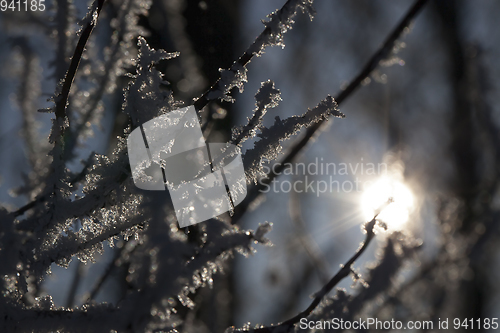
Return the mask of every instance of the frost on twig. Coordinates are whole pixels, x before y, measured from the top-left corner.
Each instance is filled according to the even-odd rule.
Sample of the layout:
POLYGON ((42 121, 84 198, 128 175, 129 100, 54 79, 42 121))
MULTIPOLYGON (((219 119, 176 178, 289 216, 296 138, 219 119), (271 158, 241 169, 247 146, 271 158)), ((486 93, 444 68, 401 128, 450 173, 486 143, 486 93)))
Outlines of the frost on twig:
MULTIPOLYGON (((97 19, 101 11, 104 4, 104 0, 95 0, 87 16, 88 17, 92 16, 92 20, 88 21, 83 25, 78 42, 64 79, 61 80, 60 89, 56 89, 56 94, 54 98, 55 105, 53 109, 55 114, 55 119, 52 120, 52 128, 49 138, 49 142, 53 144, 53 148, 49 154, 52 156, 51 172, 44 191, 44 195, 48 194, 52 195, 50 208, 58 212, 57 203, 64 203, 69 195, 71 186, 68 181, 68 176, 64 159, 65 145, 65 134, 69 127, 69 118, 67 112, 70 92, 86 45, 94 28, 97 23, 97 19)), ((51 216, 40 220, 42 230, 53 225, 52 213, 51 216)))
POLYGON ((302 127, 307 127, 324 120, 331 116, 342 118, 346 116, 338 110, 336 101, 329 95, 325 100, 321 101, 315 108, 310 109, 301 116, 293 116, 283 120, 278 117, 275 118, 275 123, 269 128, 263 128, 262 133, 258 135, 261 139, 254 144, 254 148, 247 150, 244 156, 244 163, 246 172, 247 180, 256 183, 258 178, 264 175, 262 168, 262 164, 265 159, 269 161, 277 158, 282 150, 281 142, 287 140, 292 136, 298 133, 302 127))
POLYGON ((109 45, 104 48, 101 60, 95 42, 88 46, 87 51, 92 55, 82 59, 82 69, 80 77, 80 84, 90 87, 84 91, 78 91, 76 96, 73 100, 72 110, 72 125, 64 158, 68 160, 74 157, 74 151, 80 141, 93 134, 92 124, 98 125, 104 113, 105 98, 115 91, 118 79, 125 74, 127 68, 135 66, 135 60, 133 56, 137 52, 135 42, 138 36, 147 35, 147 31, 137 24, 140 15, 147 15, 151 1, 135 0, 124 0, 119 7, 115 18, 108 23, 114 32, 109 36, 109 45))
POLYGON ((179 299, 189 302, 187 296, 189 292, 193 292, 198 288, 208 283, 210 285, 213 283, 212 276, 215 272, 223 270, 222 262, 233 256, 233 252, 236 251, 245 256, 256 252, 252 247, 252 243, 260 243, 264 245, 272 245, 265 235, 272 230, 272 223, 266 222, 258 227, 255 232, 249 231, 243 231, 238 228, 233 226, 222 234, 215 238, 208 244, 206 244, 196 256, 185 265, 187 269, 193 271, 193 283, 185 286, 179 295, 179 299))
POLYGON ((244 83, 247 82, 247 68, 242 65, 236 62, 229 70, 220 69, 221 74, 220 79, 218 85, 218 89, 211 91, 207 94, 207 98, 210 100, 220 99, 231 103, 236 100, 230 95, 231 90, 236 87, 238 88, 240 93, 242 93, 244 89, 244 83))
MULTIPOLYGON (((308 15, 311 21, 316 13, 312 5, 314 0, 291 0, 281 9, 268 15, 269 20, 263 22, 266 27, 270 32, 265 36, 263 45, 265 47, 269 45, 275 45, 284 47, 283 36, 286 32, 292 28, 297 11, 300 10, 308 15)), ((252 49, 251 52, 259 55, 263 51, 263 47, 259 49, 252 49)))
POLYGON ((27 308, 16 305, 0 303, 0 309, 5 315, 0 327, 4 331, 11 331, 15 328, 22 332, 27 331, 48 332, 71 327, 76 332, 88 332, 96 329, 108 331, 113 330, 120 331, 149 332, 155 329, 173 329, 180 322, 176 313, 180 306, 174 299, 178 299, 183 306, 192 307, 194 303, 189 296, 199 288, 213 283, 213 274, 221 270, 223 261, 231 257, 235 249, 244 253, 252 252, 251 243, 264 240, 263 236, 269 229, 268 223, 254 232, 240 230, 236 227, 220 236, 217 241, 202 249, 195 258, 186 264, 185 258, 193 255, 193 245, 187 242, 169 237, 162 224, 156 224, 146 231, 148 239, 132 256, 127 281, 136 288, 130 291, 118 306, 102 304, 89 304, 72 309, 56 308, 50 297, 37 299, 34 308, 27 308), (160 258, 170 258, 165 261, 159 261, 160 258), (78 322, 78 327, 74 327, 74 322, 78 322), (17 321, 21 316, 23 321, 17 321))
POLYGON ((55 67, 54 76, 57 80, 61 80, 65 75, 69 64, 70 50, 70 46, 76 37, 74 33, 73 26, 75 23, 75 10, 73 2, 65 0, 54 0, 55 9, 55 13, 51 21, 55 21, 55 29, 57 32, 57 49, 54 60, 50 64, 55 67))
POLYGON ((324 284, 320 291, 314 294, 312 302, 306 309, 295 316, 276 325, 264 326, 257 326, 253 329, 248 325, 238 332, 270 333, 289 332, 299 327, 295 326, 304 318, 320 320, 327 314, 331 317, 345 317, 342 319, 352 320, 362 307, 379 295, 387 290, 393 283, 392 279, 401 268, 402 264, 419 245, 418 242, 408 241, 401 233, 395 233, 388 238, 383 257, 381 261, 373 268, 369 272, 369 282, 366 286, 355 298, 346 294, 344 290, 339 290, 336 296, 332 298, 326 297, 338 283, 353 273, 356 279, 358 274, 353 272, 353 265, 366 250, 374 238, 375 234, 374 228, 378 221, 376 215, 372 220, 364 224, 364 229, 366 233, 365 239, 358 250, 354 254, 326 284, 324 284))
POLYGON ((133 80, 126 89, 125 94, 125 101, 123 105, 123 111, 130 116, 134 125, 137 126, 153 118, 171 110, 175 105, 172 94, 170 90, 161 90, 159 86, 169 84, 161 78, 161 73, 154 68, 153 65, 164 59, 170 59, 179 55, 176 53, 169 53, 163 50, 155 50, 151 48, 143 37, 138 37, 139 52, 136 75, 131 76, 133 80))
POLYGON ((250 46, 228 70, 221 70, 221 78, 194 103, 197 110, 201 110, 209 101, 216 99, 221 99, 226 101, 233 102, 234 100, 230 95, 232 88, 236 87, 243 93, 244 84, 247 80, 246 73, 247 71, 246 66, 252 60, 254 56, 260 56, 264 51, 266 47, 277 45, 284 47, 283 36, 287 31, 291 29, 294 22, 294 18, 299 10, 304 13, 307 13, 311 21, 314 16, 315 12, 312 5, 314 0, 288 0, 282 8, 273 13, 268 16, 269 20, 263 22, 266 27, 250 46))
MULTIPOLYGON (((126 171, 127 159, 124 141, 118 145, 110 159, 104 156, 96 156, 96 161, 86 177, 86 183, 83 189, 84 197, 65 203, 64 209, 58 209, 56 214, 45 214, 37 218, 38 222, 50 227, 50 231, 32 246, 41 248, 35 259, 38 272, 42 270, 53 262, 65 265, 72 255, 78 254, 82 262, 92 258, 95 251, 102 251, 102 242, 121 233, 135 226, 138 222, 123 221, 135 212, 130 203, 126 203, 128 199, 132 203, 136 203, 138 198, 131 196, 126 187, 121 188, 124 181, 129 176, 126 171), (74 216, 89 216, 81 221, 83 227, 76 233, 69 230, 74 222, 74 216), (101 207, 106 207, 105 211, 97 209, 101 207)), ((160 91, 161 75, 151 66, 156 62, 176 56, 162 50, 158 51, 151 49, 142 37, 139 40, 140 51, 137 67, 137 74, 127 90, 124 108, 136 122, 143 121, 156 116, 161 112, 166 112, 174 103, 170 92, 160 91)), ((56 204, 63 199, 51 200, 56 204)), ((60 122, 61 118, 56 118, 54 122, 60 122)))
POLYGON ((404 266, 404 262, 410 259, 415 251, 420 247, 419 243, 414 241, 400 233, 395 233, 388 237, 382 254, 379 261, 373 264, 366 274, 366 281, 368 286, 360 289, 356 295, 350 295, 343 289, 338 289, 337 294, 333 297, 326 297, 320 306, 308 318, 308 320, 318 320, 321 318, 326 318, 335 317, 347 321, 352 320, 358 316, 364 310, 382 301, 381 296, 388 293, 390 294, 398 284, 396 280, 399 274, 404 266))
POLYGON ((281 100, 281 95, 279 90, 275 88, 273 81, 269 80, 265 82, 262 82, 260 88, 255 96, 256 102, 256 108, 252 117, 244 127, 233 129, 232 139, 232 143, 239 146, 245 141, 251 138, 253 138, 262 127, 262 120, 269 108, 275 108, 281 100))
POLYGON ((257 326, 253 329, 249 326, 237 331, 241 332, 272 333, 288 332, 292 330, 295 324, 296 324, 303 318, 310 316, 320 305, 331 290, 341 281, 352 273, 352 267, 359 257, 364 253, 375 236, 374 227, 377 222, 376 215, 371 221, 365 223, 364 227, 366 231, 365 239, 358 250, 355 253, 340 269, 318 292, 314 294, 311 304, 304 310, 293 317, 276 325, 266 326, 257 326))

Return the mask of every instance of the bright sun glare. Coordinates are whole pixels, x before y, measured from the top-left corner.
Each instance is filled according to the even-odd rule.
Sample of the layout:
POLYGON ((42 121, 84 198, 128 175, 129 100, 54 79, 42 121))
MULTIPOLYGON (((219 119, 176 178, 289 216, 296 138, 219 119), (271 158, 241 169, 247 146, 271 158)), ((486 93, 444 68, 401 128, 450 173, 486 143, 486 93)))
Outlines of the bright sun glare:
POLYGON ((362 199, 361 205, 364 217, 366 221, 371 220, 379 209, 383 209, 378 216, 378 220, 385 222, 390 229, 400 229, 408 220, 409 216, 413 209, 414 203, 413 195, 409 188, 399 181, 389 178, 382 178, 365 190, 362 199), (390 197, 394 201, 385 207, 390 197))

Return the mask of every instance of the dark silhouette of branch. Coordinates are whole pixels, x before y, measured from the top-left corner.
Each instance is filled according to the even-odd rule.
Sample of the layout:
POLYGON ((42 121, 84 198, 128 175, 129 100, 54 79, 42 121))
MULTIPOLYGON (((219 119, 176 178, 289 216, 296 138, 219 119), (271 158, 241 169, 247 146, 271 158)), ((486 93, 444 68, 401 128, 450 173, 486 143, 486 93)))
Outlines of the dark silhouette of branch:
MULTIPOLYGON (((255 56, 261 54, 268 45, 279 45, 279 42, 273 42, 272 40, 281 36, 276 36, 272 24, 266 24, 266 27, 250 46, 231 67, 229 70, 235 74, 246 67, 255 56)), ((302 11, 305 11, 306 4, 307 2, 299 0, 288 0, 274 15, 272 19, 281 21, 282 19, 286 21, 291 20, 296 14, 298 7, 301 7, 302 11)), ((220 77, 216 83, 194 102, 195 110, 202 110, 213 98, 209 96, 217 91, 225 90, 227 83, 220 77)), ((202 130, 205 131, 205 129, 212 119, 212 112, 210 111, 204 125, 202 126, 202 130)), ((313 13, 309 11, 310 18, 312 18, 313 13)), ((289 21, 290 25, 294 21, 289 21)))
MULTIPOLYGON (((55 119, 53 120, 51 132, 49 136, 49 142, 54 145, 52 149, 49 153, 52 157, 52 161, 45 188, 40 196, 49 195, 48 211, 57 211, 56 202, 61 201, 67 201, 69 190, 68 178, 66 166, 64 159, 65 146, 69 127, 69 118, 67 112, 68 102, 71 89, 77 70, 88 40, 97 22, 101 10, 105 0, 96 0, 87 14, 83 22, 84 27, 79 32, 80 36, 67 72, 62 82, 59 93, 59 86, 53 99, 55 103, 53 110, 55 114, 55 119)), ((41 226, 40 232, 55 226, 52 212, 47 219, 41 219, 38 222, 41 226)), ((48 111, 53 111, 50 107, 48 111)), ((47 111, 46 109, 41 111, 47 111)))
MULTIPOLYGON (((329 95, 312 110, 283 119, 276 117, 269 128, 262 123, 268 109, 278 105, 281 92, 269 81, 261 83, 253 114, 244 125, 230 128, 231 119, 218 122, 216 101, 232 101, 245 85, 248 64, 270 46, 283 44, 283 37, 301 11, 312 17, 312 0, 282 0, 283 7, 270 15, 262 32, 239 58, 226 60, 236 33, 236 4, 223 4, 216 10, 203 1, 184 5, 158 1, 130 0, 108 3, 104 0, 92 0, 77 35, 74 31, 74 6, 70 0, 57 0, 35 14, 33 23, 8 17, 7 37, 13 32, 12 54, 20 59, 12 71, 21 86, 14 98, 24 116, 25 161, 14 145, 6 150, 14 158, 5 160, 17 170, 5 172, 10 188, 20 173, 26 183, 13 194, 29 195, 27 205, 10 209, 0 208, 0 332, 48 332, 69 330, 98 332, 222 331, 240 315, 237 305, 258 295, 234 282, 232 259, 237 252, 245 256, 255 251, 254 244, 271 244, 265 236, 272 228, 268 221, 252 232, 233 225, 268 192, 263 187, 273 185, 279 175, 318 174, 326 172, 289 170, 332 115, 343 117, 337 108, 370 78, 381 78, 376 68, 392 61, 400 46, 398 40, 427 1, 413 0, 399 18, 384 10, 374 23, 389 18, 396 23, 381 36, 384 43, 358 65, 349 85, 334 98, 329 95), (244 141, 256 137, 254 147, 246 150, 243 160, 248 190, 244 183, 230 188, 249 191, 245 202, 216 219, 179 229, 170 191, 151 192, 136 187, 129 166, 127 136, 137 124, 172 111, 192 96, 201 96, 192 102, 202 117, 204 135, 213 130, 213 138, 230 136, 239 153, 244 141), (55 77, 59 82, 53 96, 50 143, 40 144, 37 117, 32 113, 44 81, 55 77), (42 284, 54 262, 64 267, 70 285, 62 299, 42 295, 42 284), (118 241, 117 246, 87 290, 81 262, 69 266, 71 260, 94 263, 106 245, 118 241), (80 142, 90 149, 107 145, 109 155, 91 154, 82 170, 69 170, 80 142), (92 126, 98 125, 101 110, 105 112, 104 125, 114 117, 114 133, 101 140, 87 140, 92 126), (180 64, 158 64, 156 60, 170 57, 165 49, 188 50, 180 64), (113 296, 103 291, 113 281, 125 287, 107 303, 94 300, 113 296), (219 76, 212 76, 214 59, 230 61, 219 76), (205 80, 199 72, 202 60, 212 86, 203 93, 205 80), (51 41, 56 54, 47 65, 45 41, 51 41), (102 6, 111 6, 101 19, 100 27, 94 31, 102 6), (235 19, 230 25, 211 25, 212 12, 219 22, 235 19), (26 175, 21 162, 31 163, 33 171, 26 175), (40 76, 49 64, 55 69, 48 75, 40 76), (31 34, 44 21, 43 34, 31 34), (220 52, 209 49, 212 43, 225 48, 220 52), (283 142, 299 135, 284 151, 283 142), (139 36, 139 54, 133 44, 139 36), (151 48, 143 37, 149 32, 151 48), (85 291, 84 299, 75 297, 85 291)), ((485 76, 492 68, 480 66, 479 50, 467 46, 459 30, 471 24, 457 16, 464 7, 438 0, 444 31, 437 64, 451 75, 433 88, 451 87, 459 96, 447 94, 434 106, 443 107, 442 102, 451 101, 450 110, 422 123, 423 130, 437 130, 432 140, 415 143, 440 146, 450 135, 454 144, 442 151, 433 149, 405 155, 400 147, 397 155, 379 145, 369 127, 360 138, 360 152, 366 152, 365 139, 375 154, 385 150, 385 160, 399 170, 414 191, 414 213, 426 219, 428 206, 436 210, 437 229, 433 219, 422 225, 422 237, 432 236, 427 252, 417 257, 422 242, 403 232, 392 232, 381 252, 372 243, 379 227, 385 227, 376 211, 371 221, 362 221, 363 233, 332 271, 322 253, 335 256, 315 244, 298 192, 290 193, 290 217, 297 236, 286 248, 296 247, 301 241, 303 265, 286 276, 287 291, 273 296, 265 317, 274 318, 271 325, 231 327, 226 331, 265 332, 315 331, 320 328, 299 329, 299 324, 339 319, 345 322, 361 317, 404 320, 427 319, 435 323, 447 313, 460 313, 474 317, 486 311, 496 282, 488 264, 498 249, 500 211, 495 203, 500 183, 500 140, 485 76), (426 184, 449 172, 448 160, 454 162, 467 156, 456 149, 468 137, 467 147, 476 146, 475 158, 460 166, 457 175, 470 168, 467 179, 457 186, 444 176, 436 184, 426 184), (422 158, 445 165, 430 178, 414 179, 424 173, 417 161, 422 158), (304 305, 300 302, 318 273, 320 280, 316 292, 304 305), (364 264, 362 258, 378 250, 377 264, 364 264), (339 288, 354 279, 352 293, 339 288), (446 159, 439 160, 428 153, 443 153, 446 159), (459 124, 468 120, 464 136, 459 124), (452 67, 441 65, 445 55, 452 67), (414 259, 409 271, 404 270, 409 260, 414 259), (459 111, 452 106, 463 100, 459 111)), ((292 71, 306 100, 315 87, 308 63, 315 60, 328 25, 321 31, 299 33, 292 71)), ((425 99, 393 100, 392 93, 379 100, 389 115, 392 106, 407 105, 412 118, 390 119, 389 131, 413 125, 425 99)), ((341 173, 333 163, 334 175, 358 174, 359 167, 364 180, 377 173, 347 162, 341 173)), ((425 90, 426 82, 410 79, 397 86, 394 96, 405 95, 408 89, 425 90)), ((348 5, 333 8, 341 15, 324 15, 325 20, 347 17, 354 6, 348 5)), ((330 222, 318 231, 344 238, 330 222)), ((401 134, 401 146, 412 144, 417 136, 401 134)), ((9 131, 3 144, 11 144, 16 135, 9 131)), ((370 3, 363 11, 370 14, 379 9, 370 3)), ((373 22, 363 13, 355 17, 361 22, 373 22)), ((226 154, 209 159, 215 166, 226 154)), ((148 165, 143 164, 144 175, 150 177, 148 165)), ((425 70, 433 61, 424 56, 425 70)), ((46 285, 49 294, 58 286, 46 285)), ((154 139, 162 137, 159 126, 154 139)), ((275 210, 284 208, 277 200, 275 210)), ((434 92, 425 97, 436 99, 434 92)))
POLYGON ((329 282, 324 285, 320 291, 316 293, 314 298, 310 305, 306 309, 295 316, 277 325, 252 329, 242 331, 249 331, 257 333, 263 333, 282 332, 290 330, 293 326, 300 321, 300 319, 305 318, 310 315, 323 299, 335 286, 352 272, 352 266, 354 263, 365 251, 374 237, 375 237, 374 228, 377 222, 376 217, 377 219, 377 214, 371 221, 366 223, 364 227, 366 234, 365 240, 360 248, 356 252, 341 268, 330 280, 329 282))
MULTIPOLYGON (((91 9, 87 15, 88 22, 85 27, 81 30, 79 39, 67 72, 63 80, 61 91, 55 99, 55 106, 54 111, 57 118, 52 127, 58 131, 53 139, 56 146, 60 146, 59 152, 53 151, 54 157, 53 168, 60 171, 60 167, 55 167, 56 162, 62 159, 64 152, 63 142, 66 128, 69 126, 69 120, 66 113, 70 91, 80 63, 85 47, 96 24, 101 10, 106 0, 96 0, 93 4, 91 9)), ((50 192, 44 191, 39 197, 12 213, 14 217, 21 215, 26 211, 34 207, 39 203, 46 201, 53 193, 53 191, 50 192)))
MULTIPOLYGON (((379 66, 380 62, 387 58, 392 51, 395 43, 416 16, 424 6, 428 0, 417 0, 400 22, 389 35, 383 44, 369 60, 357 76, 351 82, 351 83, 334 98, 338 105, 339 105, 352 95, 361 85, 364 79, 366 78, 379 66)), ((291 147, 283 158, 280 164, 271 170, 269 174, 256 185, 249 190, 246 198, 235 210, 232 221, 233 224, 238 221, 257 198, 261 195, 261 191, 274 180, 277 176, 281 174, 286 165, 293 161, 320 129, 325 122, 325 119, 313 125, 306 130, 306 134, 291 147)))
POLYGON ((57 97, 55 111, 56 118, 63 118, 67 117, 66 113, 66 109, 72 84, 77 73, 78 67, 87 43, 94 28, 97 23, 97 20, 104 4, 105 0, 96 0, 93 5, 94 9, 89 12, 90 16, 86 26, 82 30, 69 67, 66 75, 64 79, 60 95, 57 97))

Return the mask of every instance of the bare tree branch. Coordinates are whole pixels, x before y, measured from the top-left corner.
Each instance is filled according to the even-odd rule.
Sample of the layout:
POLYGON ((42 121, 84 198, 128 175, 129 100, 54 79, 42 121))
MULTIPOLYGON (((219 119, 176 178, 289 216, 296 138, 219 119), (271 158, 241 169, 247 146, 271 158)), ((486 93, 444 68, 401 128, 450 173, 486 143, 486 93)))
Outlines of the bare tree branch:
POLYGON ((321 302, 326 295, 342 280, 348 276, 352 271, 352 266, 357 259, 363 254, 375 236, 374 227, 377 222, 376 215, 371 221, 366 223, 364 227, 366 234, 365 240, 361 246, 356 252, 327 283, 323 286, 321 290, 316 293, 314 298, 310 305, 306 309, 295 316, 277 325, 246 330, 238 330, 244 332, 267 333, 288 331, 303 318, 305 318, 310 315, 313 311, 321 302))
POLYGON ((96 24, 100 13, 105 2, 105 0, 96 0, 93 5, 93 9, 89 13, 87 25, 82 30, 69 67, 65 77, 63 83, 60 95, 56 99, 56 103, 55 112, 56 118, 63 118, 67 117, 66 111, 70 90, 71 92, 71 87, 77 72, 85 47, 96 24))
MULTIPOLYGON (((244 74, 241 72, 246 70, 246 67, 255 56, 259 56, 268 45, 282 45, 282 34, 290 28, 299 7, 303 12, 307 11, 311 20, 314 14, 312 7, 313 0, 288 0, 281 9, 271 15, 271 20, 266 23, 266 27, 262 32, 232 66, 228 71, 235 75, 244 74), (280 27, 281 23, 287 25, 286 27, 280 27)), ((220 97, 216 92, 233 88, 228 86, 228 82, 222 76, 213 86, 194 102, 195 110, 200 110, 207 105, 209 101, 216 99, 220 97)), ((208 118, 202 128, 204 132, 208 124, 212 119, 212 113, 208 112, 208 118)))

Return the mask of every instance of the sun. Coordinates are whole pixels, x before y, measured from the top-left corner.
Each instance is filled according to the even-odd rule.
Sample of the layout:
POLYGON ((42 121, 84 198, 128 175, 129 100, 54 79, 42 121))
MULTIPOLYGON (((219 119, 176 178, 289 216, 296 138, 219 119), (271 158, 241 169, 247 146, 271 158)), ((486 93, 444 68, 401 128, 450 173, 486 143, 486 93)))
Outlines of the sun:
POLYGON ((411 213, 414 207, 414 198, 412 193, 408 187, 398 180, 385 177, 376 182, 365 190, 362 196, 361 203, 362 212, 366 221, 371 220, 378 211, 381 211, 377 219, 386 223, 390 229, 401 229, 408 220, 411 213), (386 204, 391 197, 393 202, 387 205, 386 204))

